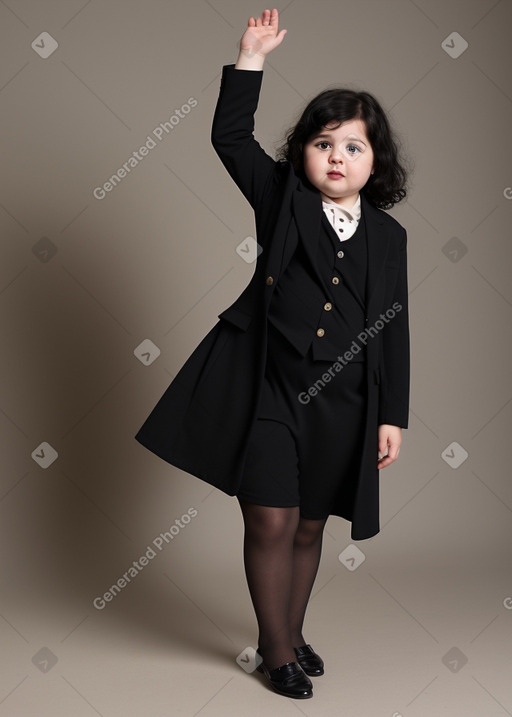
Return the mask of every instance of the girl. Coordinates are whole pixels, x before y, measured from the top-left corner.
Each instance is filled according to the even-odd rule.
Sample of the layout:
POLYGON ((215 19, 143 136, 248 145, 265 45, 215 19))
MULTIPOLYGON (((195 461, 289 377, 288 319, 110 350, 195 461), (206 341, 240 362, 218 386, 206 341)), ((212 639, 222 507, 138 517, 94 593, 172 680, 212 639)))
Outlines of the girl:
POLYGON ((265 57, 282 42, 287 30, 278 31, 278 11, 265 9, 260 19, 249 18, 236 64, 224 66, 212 130, 212 142, 218 156, 254 210, 260 252, 253 277, 241 296, 219 315, 219 320, 191 355, 136 435, 137 440, 163 459, 237 497, 244 520, 244 567, 259 629, 257 665, 275 691, 288 697, 307 698, 313 695, 310 677, 323 675, 324 663, 302 634, 305 613, 320 560, 324 526, 330 514, 352 521, 351 539, 362 540, 379 533, 379 470, 398 459, 402 429, 408 427, 409 373, 406 232, 399 223, 384 211, 405 197, 406 174, 398 159, 397 145, 384 112, 372 94, 341 89, 326 90, 310 101, 280 150, 278 162, 271 158, 252 137, 265 57))

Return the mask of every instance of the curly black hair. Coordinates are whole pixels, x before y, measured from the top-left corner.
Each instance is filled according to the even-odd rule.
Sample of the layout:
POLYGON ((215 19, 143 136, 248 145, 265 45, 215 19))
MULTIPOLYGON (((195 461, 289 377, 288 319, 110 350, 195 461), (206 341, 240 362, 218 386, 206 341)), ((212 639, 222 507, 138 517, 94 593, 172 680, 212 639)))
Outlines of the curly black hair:
POLYGON ((290 161, 296 172, 306 179, 303 162, 303 146, 329 124, 331 129, 337 128, 344 122, 356 119, 364 121, 367 133, 374 155, 374 172, 361 190, 370 203, 381 209, 389 209, 406 197, 408 172, 401 157, 401 147, 397 138, 382 107, 376 98, 368 92, 342 88, 335 88, 325 90, 312 99, 303 111, 297 123, 287 131, 284 143, 277 150, 277 158, 290 161), (336 122, 336 127, 331 125, 336 122))

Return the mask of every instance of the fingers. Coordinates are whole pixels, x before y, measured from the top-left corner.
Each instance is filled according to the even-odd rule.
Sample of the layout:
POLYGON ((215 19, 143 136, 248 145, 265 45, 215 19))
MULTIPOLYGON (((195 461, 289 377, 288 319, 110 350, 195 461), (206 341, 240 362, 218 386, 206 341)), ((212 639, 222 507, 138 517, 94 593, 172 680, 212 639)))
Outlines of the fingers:
POLYGON ((256 21, 258 27, 269 24, 269 10, 265 10, 262 12, 261 19, 259 16, 256 21))
MULTIPOLYGON (((378 460, 378 469, 386 467, 394 462, 398 457, 400 450, 399 446, 389 446, 388 450, 387 455, 383 455, 383 457, 378 460)), ((383 453, 382 451, 379 452, 383 453)))
POLYGON ((379 470, 393 463, 398 457, 399 452, 399 448, 396 448, 394 451, 391 446, 388 451, 388 454, 379 459, 378 458, 377 466, 379 470))
POLYGON ((285 35, 287 32, 287 30, 286 29, 282 29, 284 30, 280 31, 276 38, 277 44, 279 45, 282 41, 283 40, 285 35))
POLYGON ((272 11, 265 9, 262 13, 261 17, 249 17, 248 24, 248 28, 256 28, 255 35, 260 38, 270 39, 270 42, 266 44, 269 52, 279 45, 281 44, 288 30, 284 29, 278 32, 279 12, 275 7, 272 11), (261 27, 263 31, 261 33, 257 32, 261 27), (267 28, 269 31, 267 34, 266 30, 267 28))
POLYGON ((384 455, 387 451, 389 441, 389 437, 387 432, 379 432, 378 441, 378 449, 381 454, 384 455))
POLYGON ((386 467, 394 462, 399 457, 400 447, 401 443, 389 435, 384 433, 379 439, 378 446, 378 450, 382 457, 378 459, 377 466, 380 469, 386 467))
MULTIPOLYGON (((262 13, 261 18, 258 17, 255 22, 257 27, 266 26, 271 26, 277 28, 278 24, 278 10, 274 8, 271 13, 270 9, 265 9, 262 13)), ((255 26, 251 24, 251 20, 255 19, 251 17, 249 21, 249 26, 255 26)))

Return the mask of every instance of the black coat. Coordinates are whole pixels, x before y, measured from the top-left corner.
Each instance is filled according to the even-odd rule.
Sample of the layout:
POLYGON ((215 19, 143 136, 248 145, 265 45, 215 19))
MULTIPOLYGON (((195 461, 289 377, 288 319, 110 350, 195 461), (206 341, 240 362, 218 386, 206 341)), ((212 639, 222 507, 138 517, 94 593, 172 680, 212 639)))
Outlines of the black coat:
MULTIPOLYGON (((219 314, 219 319, 184 364, 135 436, 136 440, 163 459, 231 495, 236 494, 242 476, 248 436, 256 416, 264 370, 267 345, 267 315, 273 292, 299 241, 303 242, 308 255, 314 258, 323 210, 320 192, 299 177, 289 161, 276 161, 265 153, 253 136, 255 111, 258 103, 263 71, 235 70, 232 64, 223 67, 220 92, 212 128, 212 143, 222 162, 254 210, 257 241, 262 248, 250 283, 234 303, 219 314)), ((370 204, 361 189, 361 209, 365 216, 368 240, 367 311, 367 410, 363 451, 354 506, 335 506, 331 513, 352 521, 351 538, 359 541, 379 533, 378 425, 385 423, 407 428, 409 396, 409 348, 406 231, 393 217, 370 204), (384 322, 380 316, 395 305, 393 318, 384 322)))

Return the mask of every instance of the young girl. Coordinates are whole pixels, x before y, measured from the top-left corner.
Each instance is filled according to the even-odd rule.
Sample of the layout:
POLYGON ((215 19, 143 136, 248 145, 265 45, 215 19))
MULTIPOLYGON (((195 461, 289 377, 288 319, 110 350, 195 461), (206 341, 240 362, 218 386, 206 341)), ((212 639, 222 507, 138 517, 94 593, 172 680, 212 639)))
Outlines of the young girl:
POLYGON ((398 159, 398 149, 383 109, 371 94, 344 89, 324 90, 308 104, 274 161, 252 136, 265 57, 281 43, 287 30, 278 31, 278 11, 265 9, 260 19, 249 18, 236 64, 224 66, 212 130, 212 144, 224 165, 254 210, 259 252, 253 277, 241 296, 219 315, 219 320, 191 355, 136 435, 137 440, 163 459, 237 497, 244 519, 244 566, 259 629, 257 665, 275 691, 288 697, 307 698, 313 695, 311 677, 323 675, 324 663, 302 634, 305 613, 320 560, 324 526, 330 514, 350 520, 352 540, 364 540, 379 532, 379 470, 398 459, 402 429, 408 427, 409 367, 406 236, 404 228, 384 211, 405 197, 406 174, 398 159))

